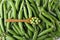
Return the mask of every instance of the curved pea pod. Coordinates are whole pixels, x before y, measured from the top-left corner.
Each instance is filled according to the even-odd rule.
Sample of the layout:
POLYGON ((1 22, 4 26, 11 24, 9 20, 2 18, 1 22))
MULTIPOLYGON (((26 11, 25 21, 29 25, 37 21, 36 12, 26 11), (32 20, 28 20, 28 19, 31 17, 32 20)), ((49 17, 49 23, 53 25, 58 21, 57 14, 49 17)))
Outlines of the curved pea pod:
POLYGON ((42 10, 42 15, 43 15, 52 21, 53 25, 54 23, 54 21, 51 16, 48 15, 48 11, 47 13, 43 8, 42 10))
POLYGON ((33 33, 28 29, 27 33, 29 36, 30 37, 34 36, 33 35, 33 33))
POLYGON ((25 23, 26 27, 31 31, 34 32, 34 28, 30 25, 27 23, 25 23))
POLYGON ((38 24, 38 26, 41 30, 42 31, 43 30, 43 26, 40 24, 38 24))
POLYGON ((42 40, 46 38, 47 36, 48 35, 44 35, 42 36, 37 38, 37 40, 42 40))
MULTIPOLYGON (((10 27, 10 22, 7 22, 6 25, 6 31, 7 33, 10 27)), ((11 11, 12 11, 11 9, 8 13, 8 19, 12 18, 11 17, 11 11)))
POLYGON ((27 11, 25 5, 24 8, 24 14, 25 18, 29 18, 28 17, 27 11))
POLYGON ((16 4, 15 4, 17 11, 19 7, 20 0, 16 0, 16 4))
POLYGON ((17 35, 13 30, 9 29, 8 32, 13 35, 17 35))
POLYGON ((19 12, 18 17, 18 19, 22 19, 23 15, 22 17, 23 13, 23 10, 22 10, 24 2, 25 1, 22 1, 19 12))
POLYGON ((6 40, 15 40, 12 36, 8 35, 6 35, 6 40))
POLYGON ((59 20, 60 20, 60 12, 56 7, 55 10, 59 20))
POLYGON ((44 0, 43 3, 43 8, 47 8, 48 0, 44 0))
POLYGON ((43 39, 45 40, 55 40, 51 37, 47 38, 43 39))
POLYGON ((4 19, 0 18, 0 25, 2 32, 6 32, 5 31, 3 24, 3 20, 4 19))
POLYGON ((43 31, 40 33, 39 33, 38 37, 43 35, 49 32, 53 31, 53 28, 48 28, 50 29, 47 29, 43 31))
POLYGON ((3 2, 1 2, 0 5, 0 18, 3 18, 3 11, 2 9, 3 5, 2 7, 3 2))
POLYGON ((32 40, 37 40, 38 32, 39 31, 38 27, 36 27, 34 33, 32 40))
POLYGON ((35 8, 34 10, 32 6, 31 9, 35 17, 37 17, 37 13, 35 12, 35 8))
POLYGON ((0 28, 0 37, 2 33, 3 33, 1 29, 1 25, 0 28))
POLYGON ((38 16, 46 23, 51 26, 53 24, 50 22, 45 18, 41 15, 38 16))
MULTIPOLYGON (((35 9, 37 14, 38 14, 38 9, 36 5, 35 4, 31 4, 31 6, 35 9)), ((33 10, 33 9, 32 8, 32 10, 33 10)))
POLYGON ((13 25, 12 28, 16 34, 19 34, 17 30, 13 25))
POLYGON ((28 1, 26 0, 26 4, 28 9, 29 17, 30 19, 32 16, 32 12, 31 7, 28 1))
POLYGON ((60 32, 58 31, 54 32, 54 33, 56 37, 60 37, 60 32))
POLYGON ((42 0, 36 0, 37 7, 38 6, 40 6, 40 1, 42 0))
POLYGON ((23 37, 17 36, 18 35, 13 35, 13 37, 19 40, 23 40, 23 37))
POLYGON ((16 18, 16 9, 14 4, 12 0, 10 0, 7 2, 11 5, 13 12, 12 14, 13 18, 16 18))
POLYGON ((18 28, 20 27, 15 24, 13 24, 17 31, 18 31, 19 35, 23 36, 21 35, 23 35, 21 31, 22 30, 18 28))
POLYGON ((56 22, 57 30, 58 31, 60 32, 60 26, 59 21, 54 21, 56 22))
POLYGON ((3 40, 5 40, 5 37, 0 38, 3 40))

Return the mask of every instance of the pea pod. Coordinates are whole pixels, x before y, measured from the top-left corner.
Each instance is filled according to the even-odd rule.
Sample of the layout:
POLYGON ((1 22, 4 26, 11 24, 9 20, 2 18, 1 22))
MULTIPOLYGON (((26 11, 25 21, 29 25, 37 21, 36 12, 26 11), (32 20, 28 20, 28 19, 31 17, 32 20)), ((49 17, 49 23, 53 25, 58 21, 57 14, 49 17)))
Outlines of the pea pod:
POLYGON ((52 23, 50 22, 41 15, 39 15, 42 20, 49 25, 52 25, 52 23))
POLYGON ((10 34, 17 35, 13 30, 9 29, 8 31, 10 34))
POLYGON ((14 38, 8 35, 6 35, 6 40, 16 40, 14 38))
POLYGON ((29 37, 30 37, 34 36, 31 34, 33 34, 28 28, 27 35, 28 33, 29 37))
POLYGON ((16 18, 16 9, 14 3, 13 4, 12 0, 10 0, 8 1, 12 8, 13 12, 12 14, 13 18, 16 18))
POLYGON ((24 14, 25 18, 28 18, 26 7, 24 5, 24 14))
POLYGON ((20 27, 15 24, 13 24, 17 31, 18 31, 19 35, 23 36, 21 35, 23 35, 21 31, 22 30, 18 28, 20 27))
POLYGON ((23 40, 23 37, 17 36, 18 35, 14 35, 12 36, 19 40, 23 40))
POLYGON ((38 35, 38 37, 43 35, 47 33, 52 31, 53 29, 54 28, 51 28, 47 29, 42 32, 38 35))
POLYGON ((18 32, 14 26, 12 26, 12 28, 17 35, 18 33, 18 32))
POLYGON ((29 18, 33 17, 32 16, 32 11, 30 7, 31 7, 28 1, 26 0, 27 8, 28 8, 29 18))
POLYGON ((18 8, 20 1, 21 0, 16 0, 16 4, 15 4, 17 11, 19 7, 18 8))
POLYGON ((44 35, 42 36, 37 38, 37 40, 42 40, 46 38, 47 36, 48 35, 44 35))
POLYGON ((59 20, 60 20, 60 12, 56 7, 55 10, 59 20))
POLYGON ((37 40, 38 32, 39 31, 38 27, 35 27, 35 30, 32 40, 37 40))
POLYGON ((0 17, 0 24, 2 32, 5 32, 3 24, 2 20, 3 21, 2 17, 1 19, 0 17))
POLYGON ((25 23, 26 27, 31 31, 34 32, 34 28, 30 25, 27 23, 25 23))

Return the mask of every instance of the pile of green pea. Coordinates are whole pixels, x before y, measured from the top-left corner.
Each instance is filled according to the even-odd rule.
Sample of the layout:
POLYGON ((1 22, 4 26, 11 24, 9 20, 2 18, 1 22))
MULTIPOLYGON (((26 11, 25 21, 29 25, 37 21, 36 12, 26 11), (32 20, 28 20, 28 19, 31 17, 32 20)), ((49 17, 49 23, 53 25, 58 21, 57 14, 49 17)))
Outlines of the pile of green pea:
POLYGON ((0 0, 0 40, 55 40, 59 38, 60 36, 60 0, 0 0), (25 19, 32 18, 33 17, 37 17, 38 19, 37 20, 39 19, 40 21, 41 22, 37 23, 38 21, 36 21, 37 24, 32 24, 24 22, 6 22, 6 19, 25 19))

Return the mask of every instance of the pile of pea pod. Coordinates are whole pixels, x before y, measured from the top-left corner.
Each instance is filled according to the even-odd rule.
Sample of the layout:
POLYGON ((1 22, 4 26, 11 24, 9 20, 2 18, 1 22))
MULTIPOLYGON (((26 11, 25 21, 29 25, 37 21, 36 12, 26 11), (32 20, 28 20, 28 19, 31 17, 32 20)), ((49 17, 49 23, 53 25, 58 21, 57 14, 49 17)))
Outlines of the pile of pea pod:
POLYGON ((60 0, 0 0, 0 40, 57 40, 60 36, 60 0), (4 20, 9 19, 23 19, 21 20, 31 18, 33 17, 35 17, 39 18, 40 22, 37 24, 32 24, 24 22, 7 22, 4 20))

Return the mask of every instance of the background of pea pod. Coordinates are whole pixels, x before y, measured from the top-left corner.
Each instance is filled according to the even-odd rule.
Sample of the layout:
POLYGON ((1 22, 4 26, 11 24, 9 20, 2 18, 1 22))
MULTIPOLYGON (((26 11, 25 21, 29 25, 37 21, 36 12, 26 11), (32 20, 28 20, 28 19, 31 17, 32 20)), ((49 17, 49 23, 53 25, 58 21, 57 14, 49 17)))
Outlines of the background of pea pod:
POLYGON ((0 0, 0 39, 3 40, 57 40, 60 36, 60 0, 0 0), (35 25, 23 22, 24 23, 20 22, 5 22, 6 19, 23 19, 32 18, 30 17, 35 17, 39 18, 41 22, 39 24, 35 25))

